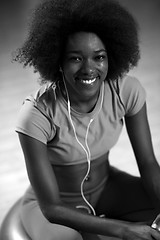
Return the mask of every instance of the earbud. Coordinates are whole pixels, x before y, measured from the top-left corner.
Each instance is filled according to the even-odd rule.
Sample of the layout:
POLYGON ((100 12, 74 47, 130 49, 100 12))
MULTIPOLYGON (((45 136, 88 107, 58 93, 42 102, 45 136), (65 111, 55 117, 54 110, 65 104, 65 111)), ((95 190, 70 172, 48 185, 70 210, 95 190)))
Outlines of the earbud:
POLYGON ((62 67, 60 65, 59 70, 59 71, 63 73, 62 67))
POLYGON ((92 123, 94 119, 92 119, 94 118, 90 119, 90 123, 92 123))

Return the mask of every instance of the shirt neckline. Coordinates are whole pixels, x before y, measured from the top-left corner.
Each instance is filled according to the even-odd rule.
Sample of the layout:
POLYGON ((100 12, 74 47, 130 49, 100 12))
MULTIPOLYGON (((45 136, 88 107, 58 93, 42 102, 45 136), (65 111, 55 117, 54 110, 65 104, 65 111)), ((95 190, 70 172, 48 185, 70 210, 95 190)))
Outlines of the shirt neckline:
MULTIPOLYGON (((103 98, 102 100, 104 93, 103 94, 104 88, 104 81, 101 86, 100 91, 96 104, 91 112, 87 113, 84 113, 76 111, 74 108, 70 107, 71 111, 71 114, 74 116, 83 117, 87 116, 85 117, 92 117, 100 110, 101 106, 102 102, 103 104, 103 98)), ((60 89, 59 82, 57 85, 57 92, 60 98, 59 99, 60 101, 67 110, 68 108, 68 104, 65 98, 64 98, 60 89)))

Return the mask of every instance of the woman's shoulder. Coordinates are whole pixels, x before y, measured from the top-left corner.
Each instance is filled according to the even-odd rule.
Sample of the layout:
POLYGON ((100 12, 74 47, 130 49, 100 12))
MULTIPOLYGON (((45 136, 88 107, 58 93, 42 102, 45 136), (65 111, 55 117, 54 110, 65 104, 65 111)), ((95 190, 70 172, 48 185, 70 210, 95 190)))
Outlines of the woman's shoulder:
POLYGON ((56 87, 55 83, 46 83, 41 86, 34 92, 28 96, 27 96, 26 100, 28 100, 32 101, 36 103, 42 103, 42 102, 46 104, 48 104, 53 101, 56 100, 56 95, 55 91, 56 87))
POLYGON ((146 100, 146 92, 139 79, 133 76, 127 75, 125 77, 119 80, 119 84, 120 92, 121 97, 126 109, 126 115, 133 115, 139 111, 143 105, 146 100))
POLYGON ((138 78, 134 76, 130 75, 126 75, 118 80, 120 87, 121 88, 127 89, 127 88, 131 89, 136 88, 141 88, 142 86, 142 85, 138 78))
POLYGON ((56 87, 55 83, 46 83, 39 87, 38 90, 37 90, 25 98, 24 104, 27 101, 31 102, 32 106, 36 107, 37 108, 43 112, 43 111, 48 112, 49 109, 53 109, 54 106, 56 101, 56 87))
POLYGON ((111 87, 113 93, 123 95, 125 97, 137 94, 139 92, 145 92, 145 90, 138 78, 137 78, 134 76, 129 75, 125 75, 117 80, 105 82, 105 90, 110 89, 111 87))
POLYGON ((106 85, 106 91, 110 91, 112 93, 111 95, 115 100, 116 98, 115 104, 117 104, 119 105, 122 112, 123 113, 119 115, 123 115, 129 116, 133 115, 139 111, 145 102, 146 100, 146 92, 140 81, 135 77, 130 75, 125 75, 125 76, 117 80, 109 82, 106 85))
POLYGON ((123 97, 131 100, 131 99, 140 97, 141 96, 146 97, 146 93, 144 88, 142 84, 138 78, 134 76, 128 75, 126 75, 126 76, 118 80, 119 84, 120 93, 122 96, 123 97))
POLYGON ((25 98, 22 105, 21 110, 25 111, 26 115, 35 112, 38 114, 45 116, 49 121, 53 120, 53 118, 55 114, 56 104, 56 87, 55 83, 46 83, 41 86, 35 91, 33 92, 25 98))
POLYGON ((25 134, 34 138, 46 144, 50 139, 52 139, 55 133, 55 128, 53 122, 54 112, 55 106, 53 106, 53 104, 55 105, 55 88, 54 84, 46 84, 41 86, 38 90, 27 97, 25 99, 18 115, 16 127, 16 131, 18 132, 25 133, 25 134))

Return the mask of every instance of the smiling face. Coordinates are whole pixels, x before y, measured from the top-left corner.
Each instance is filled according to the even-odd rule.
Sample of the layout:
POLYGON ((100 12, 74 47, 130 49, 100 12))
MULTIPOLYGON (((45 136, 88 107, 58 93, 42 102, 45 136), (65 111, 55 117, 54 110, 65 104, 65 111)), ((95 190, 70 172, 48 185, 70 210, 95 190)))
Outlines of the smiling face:
POLYGON ((69 36, 66 46, 63 61, 62 67, 68 92, 71 100, 74 99, 74 101, 87 101, 91 99, 97 99, 100 89, 102 83, 105 79, 107 75, 108 69, 108 61, 106 49, 104 45, 100 39, 96 34, 92 33, 83 32, 79 32, 69 36))

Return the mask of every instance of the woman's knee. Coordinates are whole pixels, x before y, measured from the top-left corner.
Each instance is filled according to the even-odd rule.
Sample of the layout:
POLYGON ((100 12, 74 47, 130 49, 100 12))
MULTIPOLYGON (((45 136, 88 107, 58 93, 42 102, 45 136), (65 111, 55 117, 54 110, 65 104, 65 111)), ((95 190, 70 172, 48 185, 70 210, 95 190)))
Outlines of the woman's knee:
MULTIPOLYGON (((67 228, 66 230, 65 227, 60 227, 60 228, 55 230, 54 233, 50 234, 47 234, 46 232, 45 236, 45 240, 64 240, 62 239, 69 240, 83 240, 83 239, 80 233, 77 231, 73 229, 67 228)), ((42 238, 42 235, 38 237, 41 237, 36 240, 44 240, 44 235, 42 238)))
POLYGON ((80 233, 74 229, 62 225, 54 224, 50 223, 43 215, 38 205, 30 202, 21 208, 21 220, 26 231, 31 238, 31 239, 36 240, 64 240, 62 239, 69 240, 83 240, 83 239, 80 233))

